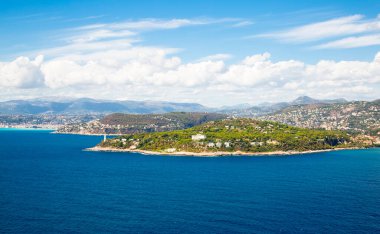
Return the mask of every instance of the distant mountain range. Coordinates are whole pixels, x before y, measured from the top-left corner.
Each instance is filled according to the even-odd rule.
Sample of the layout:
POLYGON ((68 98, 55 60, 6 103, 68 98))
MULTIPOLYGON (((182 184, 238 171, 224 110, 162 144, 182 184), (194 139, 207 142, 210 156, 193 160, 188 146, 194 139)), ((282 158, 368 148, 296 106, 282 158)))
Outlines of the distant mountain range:
POLYGON ((304 105, 317 104, 330 104, 343 103, 347 103, 348 101, 342 98, 339 99, 323 100, 314 99, 310 97, 306 96, 301 96, 296 99, 290 102, 268 103, 262 103, 256 106, 252 106, 248 107, 245 104, 243 107, 240 105, 234 107, 236 108, 230 107, 217 111, 219 112, 241 117, 256 117, 265 115, 276 112, 285 108, 292 106, 304 105))
POLYGON ((15 100, 0 102, 0 114, 72 114, 76 115, 91 114, 104 114, 119 113, 142 114, 158 113, 179 112, 216 112, 238 116, 254 117, 276 112, 284 108, 295 105, 343 103, 348 102, 344 99, 324 100, 314 99, 306 96, 302 96, 290 102, 268 103, 264 103, 254 106, 247 104, 242 104, 234 106, 226 106, 219 108, 211 108, 195 103, 184 103, 153 101, 125 101, 103 100, 98 100, 87 98, 74 99, 70 98, 43 98, 27 100, 15 100))
POLYGON ((156 113, 179 112, 204 112, 210 110, 208 108, 196 103, 177 103, 171 102, 149 101, 122 101, 96 100, 87 98, 62 100, 62 99, 55 100, 51 98, 47 99, 19 100, 0 102, 0 114, 79 114, 99 114, 122 113, 128 113, 141 114, 156 113))
POLYGON ((380 100, 370 102, 364 101, 348 101, 344 99, 318 100, 306 96, 302 96, 290 102, 264 103, 254 106, 247 104, 218 108, 209 108, 196 103, 181 103, 150 101, 119 101, 97 100, 85 98, 79 99, 39 99, 20 101, 12 101, 0 102, 0 126, 59 126, 66 125, 60 132, 73 133, 95 134, 106 133, 110 134, 133 133, 141 131, 163 131, 181 129, 211 120, 233 117, 245 117, 278 122, 305 128, 316 129, 346 130, 353 133, 358 133, 373 136, 375 141, 380 141, 380 100), (53 114, 56 116, 46 116, 46 114, 53 114), (101 119, 97 121, 87 122, 96 119, 101 119), (192 113, 178 113, 178 112, 194 112, 192 113), (177 113, 165 114, 171 112, 177 113))
POLYGON ((344 103, 348 102, 347 100, 343 98, 335 99, 324 99, 320 100, 311 98, 312 97, 305 96, 301 96, 291 102, 287 103, 290 105, 300 105, 317 104, 331 104, 340 103, 344 103))

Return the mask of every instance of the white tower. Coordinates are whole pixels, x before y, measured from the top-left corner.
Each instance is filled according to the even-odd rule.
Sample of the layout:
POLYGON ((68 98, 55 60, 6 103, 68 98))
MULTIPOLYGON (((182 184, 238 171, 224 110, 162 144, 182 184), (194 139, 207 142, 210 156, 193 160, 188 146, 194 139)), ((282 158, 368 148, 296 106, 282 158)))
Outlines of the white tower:
POLYGON ((102 141, 106 141, 107 139, 106 134, 104 134, 104 140, 102 141))

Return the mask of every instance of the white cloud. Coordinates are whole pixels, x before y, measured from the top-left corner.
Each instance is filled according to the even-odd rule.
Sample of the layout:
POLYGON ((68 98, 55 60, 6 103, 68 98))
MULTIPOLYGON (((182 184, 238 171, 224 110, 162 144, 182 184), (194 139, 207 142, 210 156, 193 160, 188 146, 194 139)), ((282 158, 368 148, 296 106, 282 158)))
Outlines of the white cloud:
POLYGON ((28 57, 20 57, 13 61, 8 63, 0 63, 0 87, 7 88, 32 88, 42 86, 44 81, 44 77, 40 69, 41 64, 43 61, 43 56, 38 56, 35 60, 31 61, 28 57))
POLYGON ((223 60, 221 61, 227 60, 233 57, 232 56, 231 54, 226 54, 220 53, 222 54, 215 54, 207 56, 204 57, 199 59, 198 61, 208 61, 223 60))
POLYGON ((53 57, 68 55, 75 55, 80 54, 82 55, 88 53, 93 53, 98 51, 121 50, 131 48, 133 43, 138 42, 134 39, 128 38, 126 39, 118 39, 105 41, 85 42, 76 42, 42 50, 39 50, 38 53, 53 57))
POLYGON ((221 22, 216 20, 196 19, 173 19, 169 20, 151 19, 143 19, 145 20, 132 21, 128 21, 104 24, 93 24, 80 27, 68 30, 69 37, 63 38, 70 43, 81 43, 92 42, 111 39, 115 39, 130 38, 137 35, 142 31, 155 30, 165 30, 174 29, 182 27, 198 25, 204 25, 216 23, 221 22))
POLYGON ((325 42, 319 45, 312 47, 318 49, 325 49, 327 48, 332 49, 353 48, 377 45, 380 44, 379 34, 380 30, 380 15, 372 19, 365 19, 363 15, 352 15, 350 16, 342 17, 320 22, 308 24, 286 30, 251 36, 254 38, 260 37, 277 39, 283 42, 294 43, 302 43, 326 40, 336 38, 336 40, 325 42))
MULTIPOLYGON (((308 95, 318 98, 327 98, 342 97, 350 99, 374 99, 380 97, 380 52, 373 61, 320 61, 315 64, 306 64, 302 61, 288 60, 273 62, 269 53, 252 55, 233 63, 225 63, 232 55, 223 53, 213 54, 191 62, 183 62, 178 55, 179 49, 158 47, 138 46, 136 36, 146 30, 171 29, 193 25, 220 23, 238 24, 245 22, 241 19, 197 20, 180 19, 166 20, 147 19, 139 21, 129 21, 118 23, 91 25, 73 30, 64 39, 65 44, 38 52, 45 55, 45 61, 41 55, 33 60, 26 57, 19 57, 13 61, 0 63, 0 99, 9 99, 42 96, 57 96, 88 97, 108 99, 125 99, 181 101, 190 101, 210 105, 224 105, 240 103, 287 100, 299 95, 308 95)), ((374 31, 373 20, 364 22, 361 16, 352 16, 322 23, 327 28, 322 32, 316 32, 307 39, 331 36, 332 28, 343 24, 340 34, 344 33, 348 28, 355 29, 360 24, 365 24, 374 31)), ((306 27, 296 32, 305 33, 318 29, 321 25, 316 23, 311 29, 306 27)), ((288 35, 289 38, 296 35, 294 31, 288 35)))
POLYGON ((81 31, 83 30, 104 28, 120 30, 120 29, 135 30, 137 31, 146 30, 173 29, 187 26, 198 25, 202 25, 221 22, 221 20, 201 19, 172 19, 168 20, 156 19, 143 19, 144 20, 118 22, 106 24, 96 24, 88 25, 76 28, 76 29, 81 31))
POLYGON ((340 36, 351 35, 361 33, 369 32, 380 31, 380 17, 370 20, 364 20, 364 16, 360 15, 353 15, 351 16, 343 17, 321 22, 309 24, 287 30, 283 31, 259 35, 259 36, 264 37, 273 38, 285 41, 292 42, 299 42, 312 41, 334 37, 340 36))
POLYGON ((128 48, 140 41, 139 35, 143 32, 157 30, 171 30, 184 27, 217 24, 246 24, 248 21, 242 19, 232 18, 222 18, 218 19, 204 18, 199 18, 197 19, 170 19, 166 20, 162 19, 153 19, 131 20, 127 21, 101 24, 93 24, 69 29, 64 31, 64 35, 61 35, 60 40, 64 42, 63 45, 57 46, 39 51, 36 52, 52 57, 73 54, 82 54, 97 51, 111 50, 112 49, 119 50, 128 48))
POLYGON ((336 61, 322 60, 315 64, 306 64, 300 61, 290 60, 271 62, 269 53, 260 54, 249 56, 236 63, 227 65, 221 60, 207 60, 188 63, 184 63, 172 51, 153 47, 133 47, 119 51, 113 50, 96 52, 83 55, 65 56, 45 61, 40 57, 34 60, 22 57, 8 63, 0 63, 0 90, 6 90, 12 88, 14 95, 19 96, 57 95, 85 96, 97 98, 155 100, 182 101, 191 101, 209 105, 219 105, 254 102, 288 100, 299 95, 308 95, 318 98, 333 98, 342 97, 350 99, 374 99, 380 97, 380 52, 376 55, 373 61, 336 61), (21 88, 33 88, 26 92, 21 88))
POLYGON ((136 35, 137 34, 133 32, 128 30, 122 30, 114 31, 106 29, 98 29, 96 30, 88 31, 84 33, 77 35, 68 38, 68 40, 73 42, 76 43, 81 43, 95 41, 104 39, 128 37, 136 35))
POLYGON ((244 27, 249 26, 255 24, 251 21, 246 20, 244 21, 243 21, 233 24, 232 27, 244 27))
POLYGON ((124 29, 145 30, 170 29, 173 29, 186 26, 199 25, 214 23, 216 21, 205 20, 199 19, 176 19, 166 20, 150 19, 146 19, 148 20, 134 21, 129 21, 121 23, 110 24, 109 26, 110 28, 119 29, 124 29))
POLYGON ((153 74, 151 78, 151 82, 156 85, 162 86, 192 87, 199 87, 203 88, 213 83, 218 82, 218 75, 224 70, 225 66, 222 61, 206 61, 202 62, 183 64, 176 69, 158 73, 153 74))
POLYGON ((62 88, 68 86, 86 86, 107 85, 109 86, 123 84, 138 84, 148 77, 156 73, 176 68, 180 63, 180 59, 174 56, 166 57, 172 53, 172 49, 163 49, 151 47, 134 47, 129 49, 119 50, 114 50, 98 51, 81 55, 73 55, 58 57, 43 64, 41 69, 45 75, 46 85, 52 88, 62 88))
POLYGON ((242 62, 243 64, 248 65, 253 65, 259 62, 263 62, 267 60, 271 57, 270 53, 266 52, 266 53, 254 55, 252 56, 247 56, 242 62))
POLYGON ((315 48, 319 49, 334 48, 352 48, 363 47, 367 46, 380 45, 380 34, 372 34, 374 35, 369 35, 353 37, 349 37, 329 42, 316 46, 315 48))

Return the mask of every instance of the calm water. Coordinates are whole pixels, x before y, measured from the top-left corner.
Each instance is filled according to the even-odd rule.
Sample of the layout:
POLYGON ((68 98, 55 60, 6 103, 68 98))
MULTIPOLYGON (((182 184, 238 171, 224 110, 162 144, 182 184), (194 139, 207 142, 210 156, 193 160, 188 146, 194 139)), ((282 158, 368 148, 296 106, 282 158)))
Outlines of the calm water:
POLYGON ((11 233, 110 233, 127 232, 202 233, 208 232, 227 233, 266 233, 270 232, 299 233, 371 233, 380 232, 380 149, 323 153, 311 155, 282 157, 224 157, 214 158, 143 156, 138 154, 116 153, 82 152, 82 148, 94 146, 102 137, 75 136, 50 134, 45 131, 14 131, 0 130, 0 232, 11 233))

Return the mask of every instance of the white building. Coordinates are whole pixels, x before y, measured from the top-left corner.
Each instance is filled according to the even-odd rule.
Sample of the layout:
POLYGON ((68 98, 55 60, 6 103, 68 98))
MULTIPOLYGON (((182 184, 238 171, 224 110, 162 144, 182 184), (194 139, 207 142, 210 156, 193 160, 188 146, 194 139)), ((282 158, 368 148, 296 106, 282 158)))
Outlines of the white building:
POLYGON ((165 150, 165 152, 172 153, 176 151, 176 148, 169 148, 165 150))
POLYGON ((207 144, 207 147, 215 147, 215 143, 211 142, 207 144))
POLYGON ((278 141, 274 140, 270 140, 272 139, 266 141, 267 144, 275 145, 279 145, 280 143, 278 141))
POLYGON ((202 134, 195 134, 197 135, 192 135, 191 137, 193 141, 197 141, 206 139, 206 136, 202 134))

